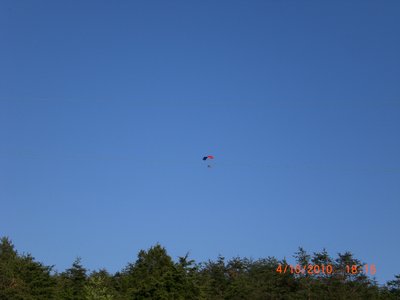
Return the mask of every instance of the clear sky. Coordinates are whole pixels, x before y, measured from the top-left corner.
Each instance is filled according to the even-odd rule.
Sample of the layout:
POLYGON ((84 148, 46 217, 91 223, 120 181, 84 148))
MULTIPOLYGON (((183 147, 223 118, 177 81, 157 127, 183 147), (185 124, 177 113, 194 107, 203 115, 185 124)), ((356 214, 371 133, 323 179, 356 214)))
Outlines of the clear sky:
POLYGON ((0 1, 0 236, 10 236, 20 252, 30 252, 39 260, 62 271, 79 255, 88 269, 104 267, 114 272, 135 260, 137 252, 160 242, 174 258, 187 252, 196 260, 215 259, 217 255, 232 256, 291 258, 300 245, 312 253, 326 247, 331 254, 348 250, 367 263, 377 265, 377 279, 382 282, 399 273, 400 183, 400 1, 61 1, 10 1, 0 1), (210 169, 201 159, 208 154, 216 156, 210 169))

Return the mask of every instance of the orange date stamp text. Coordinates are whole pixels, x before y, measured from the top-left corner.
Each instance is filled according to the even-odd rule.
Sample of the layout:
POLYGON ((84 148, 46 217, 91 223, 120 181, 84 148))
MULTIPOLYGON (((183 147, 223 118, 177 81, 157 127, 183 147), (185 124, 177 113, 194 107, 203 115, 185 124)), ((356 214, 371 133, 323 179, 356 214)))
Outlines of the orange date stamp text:
MULTIPOLYGON (((324 265, 325 264, 317 265, 319 264, 312 265, 314 264, 304 265, 290 265, 284 264, 286 265, 279 264, 276 270, 277 273, 284 274, 288 273, 292 274, 315 275, 321 274, 328 275, 335 273, 340 270, 335 270, 334 266, 330 264, 324 265)), ((365 265, 346 265, 341 271, 351 275, 363 274, 368 275, 375 275, 377 270, 375 264, 365 265)))

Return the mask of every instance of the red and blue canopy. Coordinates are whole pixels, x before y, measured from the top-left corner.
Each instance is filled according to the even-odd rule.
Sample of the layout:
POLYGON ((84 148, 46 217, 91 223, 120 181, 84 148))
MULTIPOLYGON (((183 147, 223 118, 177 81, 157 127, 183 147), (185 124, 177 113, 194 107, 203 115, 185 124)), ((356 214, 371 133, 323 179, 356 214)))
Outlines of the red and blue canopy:
POLYGON ((214 156, 210 155, 206 156, 204 156, 203 159, 204 160, 210 159, 214 159, 214 156))

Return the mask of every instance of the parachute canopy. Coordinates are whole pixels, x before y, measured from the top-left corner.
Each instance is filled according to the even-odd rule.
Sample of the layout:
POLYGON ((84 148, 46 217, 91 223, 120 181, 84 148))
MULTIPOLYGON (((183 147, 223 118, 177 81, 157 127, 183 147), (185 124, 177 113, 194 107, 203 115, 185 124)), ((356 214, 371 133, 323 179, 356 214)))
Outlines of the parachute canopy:
POLYGON ((214 156, 210 155, 206 156, 204 156, 203 159, 204 161, 208 159, 214 159, 214 156))

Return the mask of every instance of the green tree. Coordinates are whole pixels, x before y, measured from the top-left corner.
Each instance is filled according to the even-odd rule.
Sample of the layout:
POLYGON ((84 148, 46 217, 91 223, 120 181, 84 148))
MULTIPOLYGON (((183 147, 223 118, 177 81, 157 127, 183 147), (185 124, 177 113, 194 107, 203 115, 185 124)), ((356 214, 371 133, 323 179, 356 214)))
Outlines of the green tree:
POLYGON ((142 250, 139 252, 137 261, 133 264, 129 264, 120 277, 122 281, 122 292, 130 297, 129 299, 196 299, 199 293, 199 291, 190 279, 190 269, 187 268, 191 264, 187 261, 181 261, 181 263, 175 264, 164 248, 157 244, 156 246, 152 247, 147 251, 142 250))
POLYGON ((224 299, 224 296, 229 284, 227 270, 225 263, 225 258, 222 256, 218 256, 217 261, 213 261, 209 260, 208 262, 202 265, 201 269, 201 273, 202 281, 204 282, 203 286, 207 299, 224 299))
POLYGON ((64 272, 58 275, 58 299, 73 300, 80 300, 85 299, 86 293, 85 287, 87 282, 87 277, 86 270, 81 264, 81 259, 77 258, 73 263, 71 267, 64 272))
POLYGON ((115 299, 115 292, 112 286, 112 279, 106 270, 99 270, 101 271, 91 273, 86 283, 85 288, 85 294, 87 300, 110 300, 115 299))
POLYGON ((7 238, 2 238, 0 241, 0 299, 53 299, 55 291, 55 280, 50 274, 52 267, 45 266, 41 263, 35 261, 31 255, 19 255, 11 241, 7 238))
POLYGON ((391 294, 391 295, 396 296, 399 300, 400 298, 400 274, 396 275, 395 274, 395 279, 387 282, 387 286, 391 294))
POLYGON ((20 264, 18 255, 11 241, 7 238, 3 237, 0 242, 0 299, 24 299, 25 295, 27 295, 29 291, 26 283, 22 279, 19 275, 20 264))
POLYGON ((52 268, 53 267, 45 266, 41 263, 35 261, 31 255, 28 255, 21 257, 20 263, 22 267, 19 272, 22 279, 25 283, 29 291, 29 295, 34 299, 53 299, 55 294, 56 280, 50 275, 52 268))

